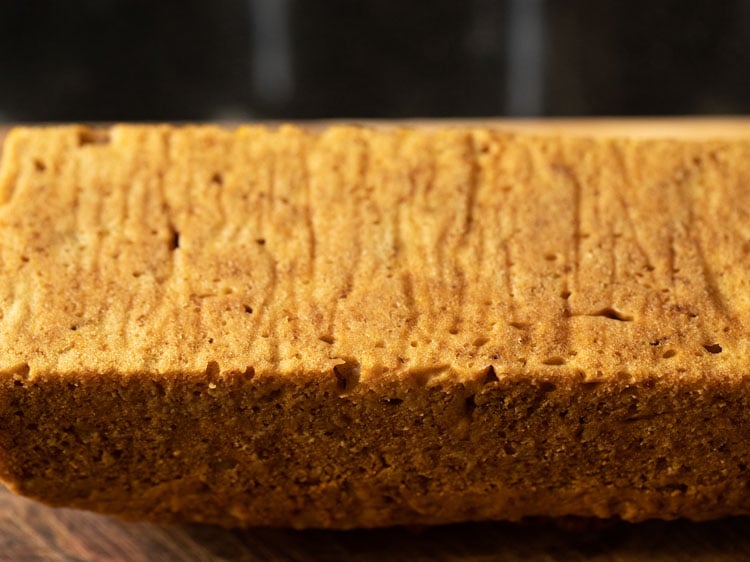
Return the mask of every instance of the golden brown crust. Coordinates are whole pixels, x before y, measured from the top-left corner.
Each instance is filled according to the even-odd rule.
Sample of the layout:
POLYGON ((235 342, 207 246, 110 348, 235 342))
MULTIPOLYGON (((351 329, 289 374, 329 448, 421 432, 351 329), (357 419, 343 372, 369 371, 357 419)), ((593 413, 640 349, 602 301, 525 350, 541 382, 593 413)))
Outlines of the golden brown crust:
POLYGON ((316 134, 297 129, 119 126, 101 134, 79 127, 13 130, 6 143, 0 175, 0 476, 14 488, 39 499, 137 518, 299 526, 348 527, 547 515, 706 518, 748 512, 748 329, 750 254, 750 140, 597 139, 516 134, 488 130, 384 131, 338 126, 316 134))

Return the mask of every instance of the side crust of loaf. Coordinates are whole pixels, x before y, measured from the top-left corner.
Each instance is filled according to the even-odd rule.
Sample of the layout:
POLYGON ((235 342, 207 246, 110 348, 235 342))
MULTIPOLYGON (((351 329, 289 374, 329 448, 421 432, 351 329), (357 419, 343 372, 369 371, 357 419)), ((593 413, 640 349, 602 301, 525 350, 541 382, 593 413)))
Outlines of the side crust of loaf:
POLYGON ((15 384, 3 382, 1 409, 2 478, 18 492, 55 505, 70 506, 159 522, 201 521, 229 526, 266 525, 341 528, 571 515, 639 519, 687 517, 698 520, 748 512, 750 504, 746 467, 750 429, 746 412, 750 403, 746 383, 717 383, 709 378, 685 384, 662 380, 592 382, 523 377, 453 385, 392 384, 375 391, 356 389, 347 393, 333 374, 259 381, 244 374, 210 374, 153 378, 146 374, 118 381, 108 377, 57 376, 31 382, 17 376, 15 384))
POLYGON ((138 520, 339 528, 569 515, 642 519, 687 517, 696 520, 750 513, 750 330, 750 141, 597 140, 509 134, 495 131, 378 131, 340 126, 316 134, 295 129, 119 126, 102 133, 79 127, 16 130, 8 137, 0 170, 0 478, 15 491, 54 505, 83 508, 138 520))

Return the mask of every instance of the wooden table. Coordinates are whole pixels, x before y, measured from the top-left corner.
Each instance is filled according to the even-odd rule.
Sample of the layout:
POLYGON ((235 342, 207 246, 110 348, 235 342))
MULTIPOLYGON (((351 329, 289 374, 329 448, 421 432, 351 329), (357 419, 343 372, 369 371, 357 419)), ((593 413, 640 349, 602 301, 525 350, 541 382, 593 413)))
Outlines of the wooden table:
POLYGON ((66 509, 52 509, 0 489, 0 562, 162 561, 166 562, 251 561, 356 561, 360 562, 403 561, 487 562, 494 561, 609 561, 613 562, 722 561, 750 561, 750 518, 736 518, 700 524, 685 522, 651 522, 635 525, 620 523, 598 529, 581 527, 575 530, 566 530, 548 522, 516 524, 500 523, 480 523, 421 529, 393 529, 342 532, 324 531, 295 531, 272 529, 228 530, 207 526, 160 526, 142 523, 124 523, 108 517, 66 509))
MULTIPOLYGON (((573 530, 548 522, 516 524, 500 523, 480 523, 421 529, 392 529, 348 532, 308 531, 302 532, 274 529, 226 530, 208 526, 159 526, 142 523, 124 523, 105 516, 65 509, 52 509, 12 494, 0 487, 0 562, 164 561, 169 562, 198 561, 368 561, 399 560, 417 562, 422 560, 479 562, 535 560, 594 561, 750 561, 750 518, 736 518, 699 524, 686 522, 651 522, 634 525, 619 523, 597 528, 584 524, 573 530)), ((725 136, 750 136, 750 119, 707 119, 703 120, 617 120, 491 121, 490 125, 515 130, 571 132, 575 134, 690 137, 725 136)), ((453 125, 484 125, 487 121, 462 121, 453 125)), ((421 127, 435 127, 435 122, 410 122, 421 127)), ((0 142, 6 131, 0 127, 0 142)), ((379 121, 378 126, 392 126, 379 121)))

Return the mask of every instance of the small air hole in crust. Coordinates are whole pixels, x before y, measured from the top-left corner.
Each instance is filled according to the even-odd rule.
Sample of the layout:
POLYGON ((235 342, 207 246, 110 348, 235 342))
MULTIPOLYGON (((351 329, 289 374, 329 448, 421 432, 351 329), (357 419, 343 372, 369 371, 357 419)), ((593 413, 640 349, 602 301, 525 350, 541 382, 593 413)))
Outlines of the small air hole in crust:
POLYGON ((488 384, 496 382, 500 382, 495 371, 494 366, 490 365, 485 372, 483 384, 488 384))
POLYGON ((338 390, 343 393, 351 390, 358 384, 360 375, 360 366, 358 362, 350 360, 345 360, 345 362, 333 367, 333 373, 336 379, 338 390))
POLYGON ((248 314, 252 314, 253 312, 253 311, 252 307, 246 304, 242 306, 244 307, 243 308, 244 312, 248 314))
POLYGON ((210 182, 215 185, 221 186, 224 182, 224 179, 222 174, 218 172, 215 172, 211 177, 210 182))
POLYGON ((86 129, 80 133, 78 138, 79 146, 92 145, 106 145, 110 143, 111 139, 110 131, 105 129, 86 129))
POLYGON ((607 318, 613 320, 627 322, 633 320, 633 317, 622 313, 611 307, 607 307, 597 312, 590 314, 590 316, 597 316, 607 318))
POLYGON ((677 355, 677 352, 674 350, 668 350, 664 352, 662 356, 664 359, 668 359, 673 357, 677 355))
POLYGON ((542 364, 552 366, 560 366, 565 364, 565 359, 561 357, 557 356, 553 357, 551 357, 543 361, 542 364))
POLYGON ((23 381, 29 378, 30 372, 30 367, 27 363, 23 363, 13 368, 11 372, 13 376, 15 386, 23 386, 23 381))
POLYGON ((331 335, 329 334, 326 334, 319 336, 319 340, 331 345, 335 342, 335 338, 331 335))
POLYGON ((722 353, 723 349, 722 348, 719 344, 708 344, 703 346, 705 350, 712 354, 717 354, 722 353))
POLYGON ((552 392, 556 390, 558 386, 554 383, 550 381, 542 381, 538 386, 539 390, 544 394, 552 392))
POLYGON ((39 159, 34 159, 33 163, 34 167, 37 172, 43 172, 45 171, 47 167, 45 163, 39 159))

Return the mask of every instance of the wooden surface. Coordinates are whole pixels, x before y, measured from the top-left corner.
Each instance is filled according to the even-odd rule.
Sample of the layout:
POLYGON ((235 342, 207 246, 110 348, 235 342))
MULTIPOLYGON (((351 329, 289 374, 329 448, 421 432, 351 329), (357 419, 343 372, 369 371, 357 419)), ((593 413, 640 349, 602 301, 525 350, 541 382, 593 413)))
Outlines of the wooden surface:
MULTIPOLYGON (((542 522, 520 524, 482 523, 423 529, 391 529, 353 532, 293 531, 272 529, 228 530, 199 525, 166 527, 140 523, 123 523, 108 517, 65 509, 51 509, 0 489, 0 562, 165 561, 344 561, 421 560, 482 562, 534 560, 595 561, 743 561, 750 560, 750 518, 738 518, 699 524, 684 522, 651 522, 635 525, 620 523, 597 529, 584 525, 575 530, 564 530, 553 524, 542 522)), ((750 136, 750 119, 721 119, 694 120, 616 120, 492 121, 450 122, 454 125, 490 125, 507 129, 571 133, 575 134, 679 137, 750 136)), ((435 127, 435 122, 418 121, 410 124, 426 127, 435 127)), ((376 126, 391 126, 391 122, 377 122, 376 126)), ((0 143, 6 131, 0 126, 0 143)))
POLYGON ((652 522, 635 525, 621 523, 599 529, 563 530, 549 523, 481 523, 422 529, 392 529, 345 532, 319 531, 293 531, 273 529, 227 530, 206 526, 159 526, 141 523, 123 523, 108 517, 65 509, 50 509, 0 489, 0 562, 162 561, 166 562, 209 561, 359 561, 443 561, 450 562, 529 561, 610 561, 614 562, 649 561, 750 561, 750 518, 738 518, 699 524, 684 522, 652 522))

